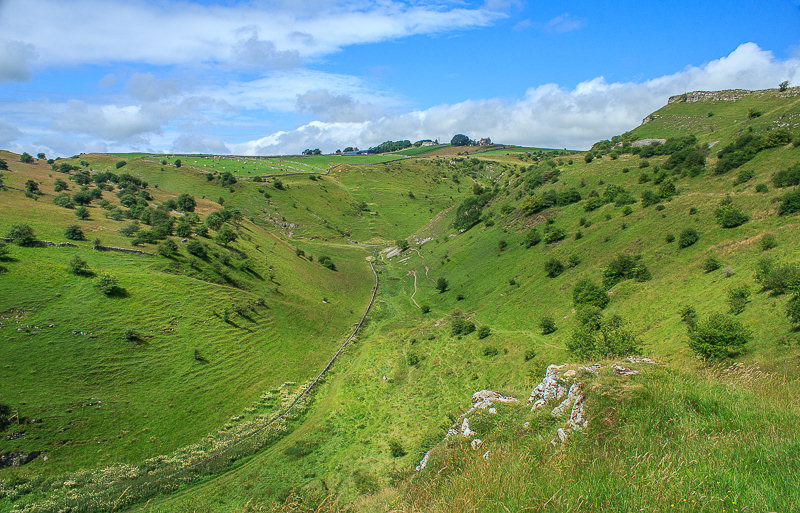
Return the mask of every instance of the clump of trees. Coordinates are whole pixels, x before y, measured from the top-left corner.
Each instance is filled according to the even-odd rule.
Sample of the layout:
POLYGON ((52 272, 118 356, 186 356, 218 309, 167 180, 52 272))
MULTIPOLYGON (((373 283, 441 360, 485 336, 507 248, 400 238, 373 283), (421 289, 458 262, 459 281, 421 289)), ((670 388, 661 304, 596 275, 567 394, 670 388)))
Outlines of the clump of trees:
POLYGON ((612 287, 618 283, 627 279, 633 279, 639 282, 648 281, 652 276, 649 270, 643 262, 641 255, 634 255, 620 254, 610 262, 603 272, 603 286, 608 289, 612 287))

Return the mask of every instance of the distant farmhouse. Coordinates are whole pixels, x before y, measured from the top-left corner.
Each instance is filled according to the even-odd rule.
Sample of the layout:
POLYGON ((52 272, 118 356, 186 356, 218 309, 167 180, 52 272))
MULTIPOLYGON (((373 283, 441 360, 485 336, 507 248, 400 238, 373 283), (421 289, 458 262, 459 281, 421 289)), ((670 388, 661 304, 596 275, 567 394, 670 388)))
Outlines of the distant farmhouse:
POLYGON ((492 144, 492 142, 490 138, 483 138, 479 140, 478 145, 479 146, 488 146, 492 144))

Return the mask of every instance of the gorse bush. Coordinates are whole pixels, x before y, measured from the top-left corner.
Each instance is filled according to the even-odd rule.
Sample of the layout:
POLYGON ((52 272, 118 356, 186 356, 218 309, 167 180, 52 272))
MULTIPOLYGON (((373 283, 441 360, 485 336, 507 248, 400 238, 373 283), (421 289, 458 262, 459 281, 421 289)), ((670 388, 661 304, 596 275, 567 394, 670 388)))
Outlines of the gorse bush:
POLYGON ((704 359, 720 359, 732 357, 740 353, 744 347, 752 338, 750 333, 741 322, 731 316, 715 313, 689 327, 689 347, 704 359))

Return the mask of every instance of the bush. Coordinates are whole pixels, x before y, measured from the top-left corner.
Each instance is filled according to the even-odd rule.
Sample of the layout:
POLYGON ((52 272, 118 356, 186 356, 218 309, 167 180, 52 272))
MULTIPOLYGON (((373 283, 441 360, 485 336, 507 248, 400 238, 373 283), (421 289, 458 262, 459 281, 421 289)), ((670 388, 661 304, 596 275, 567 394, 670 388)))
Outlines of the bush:
POLYGON ((22 246, 30 245, 35 239, 35 235, 33 230, 29 225, 23 224, 17 224, 12 226, 7 235, 7 238, 11 238, 13 243, 22 246))
POLYGON ((83 220, 87 220, 90 216, 90 214, 88 208, 84 206, 81 206, 75 210, 75 214, 78 219, 83 220))
MULTIPOLYGON (((230 243, 236 241, 238 237, 236 233, 231 229, 224 225, 218 232, 214 240, 219 244, 226 246, 230 243)), ((331 258, 325 257, 329 260, 331 258)), ((335 271, 335 265, 333 269, 335 271)))
POLYGON ((527 248, 529 248, 536 245, 540 242, 542 238, 537 228, 532 228, 527 232, 523 238, 522 244, 527 248))
POLYGON ((646 281, 651 278, 651 274, 649 270, 641 261, 641 255, 634 255, 620 254, 610 262, 603 272, 603 285, 607 290, 618 283, 627 279, 634 279, 640 282, 646 281))
POLYGON ((534 358, 536 357, 536 351, 533 349, 527 349, 524 354, 524 361, 529 361, 534 358))
POLYGON ((54 204, 61 207, 70 209, 74 208, 74 204, 71 199, 70 195, 67 193, 62 193, 55 196, 53 200, 54 204))
POLYGON ((328 256, 323 255, 319 257, 318 258, 318 262, 322 265, 328 269, 332 271, 336 271, 337 270, 335 265, 331 258, 328 256))
POLYGON ((457 309, 451 315, 451 332, 452 336, 468 335, 476 330, 474 323, 467 321, 461 311, 457 309))
POLYGON ((760 247, 762 251, 766 251, 774 248, 778 246, 777 240, 773 234, 765 234, 762 238, 760 242, 760 247))
POLYGON ((477 331, 477 335, 479 339, 483 339, 487 337, 491 334, 491 328, 488 326, 481 326, 477 331))
POLYGON ((74 255, 71 259, 69 263, 69 271, 76 275, 87 275, 91 274, 88 263, 77 255, 74 255))
POLYGON ((627 216, 631 214, 632 214, 633 210, 629 205, 626 205, 622 210, 622 212, 623 216, 627 216))
POLYGON ((581 262, 581 258, 576 254, 574 253, 569 256, 567 261, 567 265, 569 268, 573 268, 580 264, 581 262))
POLYGON ((507 246, 508 245, 506 240, 504 239, 502 239, 498 241, 498 250, 502 252, 507 246))
POLYGON ((547 335, 553 333, 557 330, 557 327, 553 318, 553 317, 548 315, 541 318, 539 324, 540 329, 542 335, 547 335))
POLYGON ((551 224, 547 224, 544 229, 544 242, 547 244, 551 244, 563 240, 566 236, 565 232, 560 228, 556 227, 551 224))
POLYGON ((764 257, 758 260, 755 276, 756 281, 762 286, 764 290, 769 291, 777 295, 781 295, 791 291, 795 291, 800 290, 800 267, 796 264, 775 264, 774 260, 768 257, 764 257))
POLYGON ((695 308, 690 305, 686 305, 680 309, 679 313, 682 321, 691 329, 695 328, 697 318, 697 314, 695 308))
MULTIPOLYGON (((604 320, 598 309, 596 311, 599 315, 594 316, 591 322, 582 323, 573 333, 571 337, 567 342, 567 349, 583 359, 622 356, 640 353, 638 341, 626 325, 622 318, 615 315, 604 320)), ((585 309, 594 307, 582 307, 585 309)))
POLYGON ((188 253, 199 258, 204 259, 207 257, 205 246, 200 242, 196 240, 190 240, 186 245, 186 249, 188 253))
POLYGON ((792 323, 796 324, 800 324, 800 293, 795 293, 793 297, 789 300, 787 304, 786 311, 787 315, 792 323))
POLYGON ((30 164, 34 162, 34 160, 32 156, 26 152, 23 152, 20 157, 20 162, 27 164, 30 164))
POLYGON ((400 251, 405 251, 409 248, 409 244, 407 240, 403 239, 398 239, 395 243, 395 244, 400 251))
POLYGON ((125 161, 118 161, 117 163, 116 161, 115 168, 118 169, 119 169, 125 166, 128 163, 125 161))
POLYGON ((800 185, 800 163, 791 166, 785 170, 781 170, 775 173, 772 178, 773 185, 777 188, 780 188, 800 185))
POLYGON ((557 277, 564 272, 564 265, 558 260, 554 258, 550 258, 544 265, 544 269, 548 277, 553 278, 557 277))
POLYGON ((389 443, 390 455, 394 458, 405 456, 407 453, 402 446, 399 441, 395 440, 390 440, 389 443))
POLYGON ((733 288, 728 291, 728 297, 727 301, 730 308, 730 313, 739 315, 739 313, 743 312, 750 298, 750 291, 748 285, 743 285, 733 288))
POLYGON ((739 226, 743 224, 749 220, 749 216, 733 205, 732 199, 730 197, 726 197, 720 204, 715 213, 716 220, 719 225, 724 228, 731 228, 739 226))
POLYGON ((416 366, 419 362, 420 361, 419 357, 416 353, 410 352, 406 355, 406 359, 409 366, 416 366))
POLYGON ((158 245, 157 251, 159 255, 167 257, 171 257, 178 252, 178 245, 171 239, 166 239, 158 245))
POLYGON ((716 257, 712 255, 705 260, 703 264, 703 268, 704 272, 709 273, 714 271, 720 268, 722 264, 716 257))
POLYGON ((674 242, 675 238, 674 234, 670 233, 665 236, 665 242, 669 244, 670 243, 674 242))
POLYGON ((95 284, 100 291, 107 296, 113 295, 119 290, 117 278, 109 273, 104 272, 96 279, 95 284))
POLYGON ((179 195, 176 202, 177 204, 177 210, 184 212, 194 212, 196 205, 196 201, 194 197, 188 194, 184 193, 179 195))
POLYGON ((767 193, 768 191, 768 187, 765 183, 761 183, 756 185, 755 190, 758 193, 767 193))
POLYGON ((499 351, 496 347, 492 346, 485 346, 482 351, 483 356, 488 357, 493 357, 498 355, 499 351))
POLYGON ((690 246, 696 243, 699 239, 699 235, 697 231, 693 228, 687 228, 683 230, 679 236, 678 242, 679 248, 685 248, 690 246))
POLYGON ((736 356, 751 339, 751 335, 741 322, 730 316, 722 314, 712 314, 689 329, 689 347, 704 359, 719 359, 736 356))
POLYGON ((427 305, 422 305, 420 308, 421 312, 424 314, 426 314, 430 312, 430 307, 427 305))
POLYGON ((784 194, 781 198, 781 202, 778 209, 778 215, 785 215, 800 212, 800 190, 795 190, 784 194))
POLYGON ((69 240, 74 240, 78 241, 85 240, 84 234, 82 230, 79 226, 75 225, 69 225, 65 231, 65 237, 69 240))
POLYGON ((577 282, 573 290, 573 302, 575 306, 590 305, 602 309, 606 307, 610 300, 608 295, 602 287, 586 277, 577 282))
POLYGON ((439 277, 441 278, 438 278, 436 284, 436 288, 440 293, 444 293, 448 288, 449 285, 447 279, 443 277, 439 277))

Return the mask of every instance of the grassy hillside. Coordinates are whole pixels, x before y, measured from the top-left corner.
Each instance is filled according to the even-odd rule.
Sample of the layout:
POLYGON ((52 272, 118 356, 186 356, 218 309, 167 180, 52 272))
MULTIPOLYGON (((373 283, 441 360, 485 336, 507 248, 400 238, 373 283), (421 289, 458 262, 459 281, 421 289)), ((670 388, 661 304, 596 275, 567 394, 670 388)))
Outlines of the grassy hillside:
MULTIPOLYGON (((594 148, 592 153, 492 152, 475 155, 440 154, 371 166, 342 166, 315 180, 303 175, 222 185, 220 176, 133 158, 121 168, 149 182, 154 204, 192 193, 201 219, 224 207, 237 206, 243 215, 230 249, 198 236, 213 255, 197 263, 183 249, 173 258, 92 251, 95 233, 107 244, 131 246, 118 229, 129 222, 106 219, 94 201, 85 228, 93 234, 75 248, 12 247, 0 310, 50 328, 12 333, 12 342, 0 345, 3 360, 18 362, 4 371, 3 403, 15 408, 31 407, 45 423, 25 425, 26 437, 0 442, 0 452, 44 450, 50 459, 0 471, 4 490, 27 489, 0 497, 0 509, 19 509, 69 492, 64 472, 118 462, 136 463, 196 441, 257 404, 260 393, 313 376, 358 318, 372 288, 366 250, 347 240, 373 243, 378 249, 379 294, 363 331, 286 430, 260 450, 191 480, 173 483, 140 509, 147 511, 518 511, 616 511, 621 510, 791 511, 800 503, 794 484, 800 413, 800 336, 785 312, 797 283, 798 214, 785 212, 785 196, 793 191, 774 175, 800 163, 800 147, 789 142, 800 135, 800 90, 776 91, 679 99, 653 114, 650 122, 594 148), (659 365, 637 365, 637 376, 582 373, 589 427, 556 447, 550 444, 558 423, 546 410, 529 411, 523 403, 551 363, 624 363, 623 355, 579 353, 573 346, 585 327, 572 293, 581 279, 593 280, 610 298, 601 315, 659 365), (743 350, 719 361, 702 361, 689 346, 690 306, 701 326, 715 312, 740 323, 751 335, 743 350), (469 418, 484 447, 474 451, 463 437, 440 443, 448 429, 482 388, 517 397, 523 402, 469 418), (92 287, 91 280, 64 271, 72 254, 84 255, 91 268, 116 272, 128 296, 107 298, 92 287), (29 490, 41 475, 63 476, 51 492, 29 490), (732 228, 720 225, 719 207, 744 213, 732 228), (772 281, 754 279, 764 257, 774 260, 772 281), (231 305, 227 324, 220 316, 224 305, 255 304, 240 317, 231 305), (123 340, 131 325, 144 334, 145 344, 123 340), (638 146, 630 143, 649 138, 668 140, 664 145, 638 146), (93 336, 71 336, 78 318, 93 336), (432 447, 429 467, 418 473, 413 469, 432 447), (319 265, 321 253, 332 257, 336 272, 319 265), (697 241, 681 248, 687 228, 696 231, 697 241), (403 239, 411 244, 405 251, 382 251, 403 239), (242 253, 253 263, 250 271, 235 265, 242 253), (731 291, 738 291, 737 313, 731 313, 731 291), (719 166, 736 152, 736 168, 719 166), (191 357, 194 348, 207 358, 202 364, 191 357)), ((59 242, 75 214, 42 195, 36 202, 21 191, 6 190, 0 199, 16 213, 0 220, 0 233, 19 221, 30 224, 40 237, 59 242)), ((42 163, 24 164, 6 152, 5 184, 23 189, 34 178, 45 193, 61 175, 42 163)), ((114 169, 119 156, 81 155, 93 170, 114 169)), ((115 205, 118 198, 110 191, 102 197, 115 205)))

